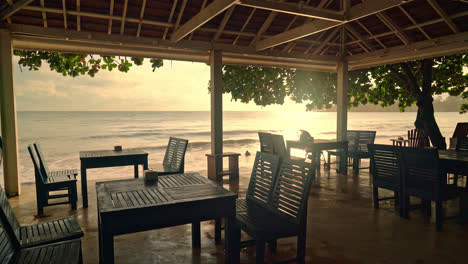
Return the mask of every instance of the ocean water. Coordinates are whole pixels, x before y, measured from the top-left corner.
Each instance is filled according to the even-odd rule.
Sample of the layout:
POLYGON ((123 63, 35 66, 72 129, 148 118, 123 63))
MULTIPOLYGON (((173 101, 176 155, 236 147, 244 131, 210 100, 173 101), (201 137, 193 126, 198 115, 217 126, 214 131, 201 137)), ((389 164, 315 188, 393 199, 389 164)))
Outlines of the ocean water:
MULTIPOLYGON (((125 148, 142 148, 149 153, 149 165, 161 163, 169 136, 185 138, 190 141, 186 157, 185 171, 206 171, 206 159, 205 154, 210 152, 210 112, 31 112, 18 112, 18 127, 21 183, 34 183, 34 169, 27 150, 28 143, 40 142, 50 169, 71 168, 79 168, 79 151, 112 149, 116 145, 121 145, 125 148)), ((259 149, 257 131, 268 131, 284 135, 285 139, 298 139, 298 130, 304 129, 317 139, 335 139, 336 123, 336 113, 324 112, 280 111, 265 111, 251 112, 243 111, 241 112, 225 112, 223 122, 225 151, 234 151, 244 154, 247 150, 253 154, 259 149)), ((412 128, 416 113, 392 113, 352 112, 348 114, 348 129, 377 130, 376 142, 390 144, 389 139, 407 135, 406 131, 412 128)), ((448 139, 452 135, 457 122, 468 122, 468 115, 443 112, 435 115, 443 135, 448 139)), ((115 168, 93 169, 88 171, 88 179, 129 178, 133 173, 133 167, 116 167, 115 168)), ((242 155, 240 159, 240 168, 250 168, 255 155, 247 156, 242 155)))

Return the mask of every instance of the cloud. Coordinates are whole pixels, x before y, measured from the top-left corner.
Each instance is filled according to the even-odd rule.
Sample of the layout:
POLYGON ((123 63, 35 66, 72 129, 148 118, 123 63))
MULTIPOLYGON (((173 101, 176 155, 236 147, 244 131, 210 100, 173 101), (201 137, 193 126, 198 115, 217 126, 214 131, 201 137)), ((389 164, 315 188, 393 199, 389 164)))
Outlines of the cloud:
POLYGON ((57 91, 55 82, 51 80, 26 80, 24 84, 17 87, 17 96, 33 96, 60 97, 67 97, 67 95, 64 91, 57 91))

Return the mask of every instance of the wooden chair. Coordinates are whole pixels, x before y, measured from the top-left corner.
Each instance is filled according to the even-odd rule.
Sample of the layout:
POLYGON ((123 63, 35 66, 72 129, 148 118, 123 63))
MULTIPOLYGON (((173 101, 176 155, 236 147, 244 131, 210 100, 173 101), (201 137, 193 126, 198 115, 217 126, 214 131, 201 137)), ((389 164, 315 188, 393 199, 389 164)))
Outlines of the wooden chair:
MULTIPOLYGON (((403 192, 405 207, 405 216, 409 217, 409 199, 411 196, 420 198, 424 201, 427 201, 429 206, 431 201, 436 202, 436 226, 439 230, 442 226, 442 203, 445 201, 458 198, 463 191, 461 188, 447 184, 447 175, 440 166, 440 162, 437 149, 429 149, 417 147, 403 147, 398 153, 401 166, 403 173, 403 192)), ((462 208, 461 202, 459 207, 462 208)))
POLYGON ((260 151, 262 152, 269 153, 273 153, 274 149, 273 144, 273 140, 270 133, 262 132, 258 132, 260 144, 260 151))
MULTIPOLYGON (((373 144, 375 140, 376 131, 355 130, 347 130, 345 134, 345 138, 348 142, 348 158, 353 161, 352 165, 355 172, 357 172, 361 169, 367 169, 365 168, 373 169, 370 167, 360 167, 360 163, 362 159, 370 159, 370 154, 367 148, 367 144, 373 144)), ((332 155, 337 156, 342 156, 342 151, 328 151, 328 158, 329 162, 332 155)))
POLYGON ((186 150, 188 145, 188 140, 174 137, 170 137, 169 140, 162 165, 150 168, 156 171, 161 175, 166 175, 184 173, 184 167, 186 150))
MULTIPOLYGON (((395 146, 375 144, 369 144, 368 149, 370 153, 371 161, 371 165, 373 168, 372 175, 374 209, 379 209, 379 202, 383 200, 394 199, 397 206, 402 199, 401 195, 403 194, 401 181, 402 181, 401 169, 399 165, 397 153, 400 147, 395 146), (394 196, 392 197, 379 198, 378 189, 380 188, 389 190, 394 192, 394 196)), ((400 215, 403 216, 404 208, 400 205, 400 215)))
POLYGON ((19 247, 19 242, 15 236, 10 233, 5 225, 5 215, 0 211, 0 263, 10 264, 14 263, 25 264, 73 264, 82 263, 81 243, 80 239, 61 242, 34 247, 26 248, 19 247))
POLYGON ((20 225, 17 219, 5 193, 1 187, 0 190, 0 208, 1 214, 3 214, 5 218, 4 227, 5 227, 12 232, 19 243, 19 247, 24 248, 36 246, 69 240, 79 239, 79 238, 83 237, 83 232, 77 221, 74 217, 66 217, 24 226, 20 225))
POLYGON ((468 137, 461 137, 457 139, 456 151, 459 151, 468 152, 468 137))
POLYGON ((33 146, 29 144, 28 150, 35 169, 36 191, 37 206, 38 210, 38 214, 43 214, 43 207, 62 204, 71 203, 73 211, 77 209, 77 193, 76 178, 73 176, 64 174, 56 175, 49 177, 41 167, 36 159, 36 155, 40 155, 34 153, 33 146), (49 203, 49 200, 51 200, 68 197, 68 201, 49 203), (50 194, 55 191, 65 191, 65 194, 50 194))
POLYGON ((289 156, 285 143, 283 135, 275 134, 270 134, 272 140, 273 146, 273 153, 281 158, 289 158, 289 156))
MULTIPOLYGON (((264 263, 265 243, 271 241, 281 238, 288 237, 297 236, 297 256, 292 261, 296 261, 303 264, 305 260, 306 224, 307 218, 307 201, 311 184, 315 177, 315 171, 312 164, 290 159, 284 159, 282 163, 273 189, 269 196, 267 204, 254 202, 248 203, 246 211, 237 213, 236 218, 239 227, 255 239, 256 251, 256 263, 264 263)), ((252 243, 241 243, 241 246, 250 245, 252 243)))
POLYGON ((49 170, 45 159, 45 155, 43 153, 39 144, 35 143, 33 144, 37 154, 40 166, 40 168, 43 174, 47 176, 47 178, 60 177, 65 176, 69 176, 70 180, 72 178, 77 178, 75 177, 79 174, 78 173, 77 169, 67 169, 52 171, 49 170))
POLYGON ((408 131, 408 146, 411 147, 428 147, 430 146, 428 137, 424 130, 425 129, 413 129, 408 131))

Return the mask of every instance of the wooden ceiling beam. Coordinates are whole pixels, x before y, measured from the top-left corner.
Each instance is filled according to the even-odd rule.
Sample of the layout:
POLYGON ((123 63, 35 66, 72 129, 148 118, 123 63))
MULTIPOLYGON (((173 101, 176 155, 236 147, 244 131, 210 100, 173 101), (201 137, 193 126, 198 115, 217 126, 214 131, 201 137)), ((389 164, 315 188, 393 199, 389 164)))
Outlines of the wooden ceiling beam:
POLYGON ((320 8, 309 7, 309 6, 302 4, 297 4, 284 2, 265 0, 240 0, 239 5, 272 11, 272 12, 285 13, 292 15, 301 16, 318 19, 340 22, 344 21, 344 16, 342 12, 338 12, 320 8))
MULTIPOLYGON (((345 22, 335 22, 323 20, 316 20, 285 32, 281 33, 269 38, 259 41, 256 46, 257 50, 262 50, 311 35, 344 24, 345 22)), ((364 3, 356 5, 350 8, 349 13, 349 19, 347 22, 359 19, 371 15, 381 12, 390 8, 395 7, 408 2, 412 0, 405 1, 403 0, 382 0, 380 1, 368 1, 364 3)))
POLYGON ((227 23, 233 12, 234 11, 235 5, 233 5, 227 10, 221 22, 217 32, 216 33, 215 38, 214 36, 213 40, 215 43, 221 35, 227 23))
POLYGON ((447 25, 451 28, 454 33, 458 33, 459 31, 458 27, 448 15, 435 0, 427 0, 428 2, 439 15, 443 18, 447 25))
MULTIPOLYGON (((277 12, 273 11, 267 17, 262 25, 258 31, 256 35, 251 41, 249 45, 250 46, 254 45, 260 38, 264 33, 270 26, 273 21, 276 17, 277 16, 277 12)), ((284 0, 279 0, 279 3, 282 2, 286 1, 284 0)))
MULTIPOLYGON (((81 21, 80 15, 78 15, 77 18, 77 31, 81 31, 81 23, 80 19, 81 21)), ((80 12, 80 0, 76 0, 76 11, 79 12, 80 12)))
POLYGON ((414 25, 416 25, 419 30, 427 39, 431 39, 431 37, 427 34, 423 28, 418 25, 418 24, 408 12, 401 6, 399 6, 399 8, 408 18, 413 24, 414 25))
POLYGON ((402 42, 406 45, 410 44, 411 41, 409 40, 407 36, 400 27, 395 24, 387 14, 383 13, 378 13, 377 16, 389 29, 393 31, 402 42))
MULTIPOLYGON (((203 0, 202 5, 200 10, 204 9, 206 5, 207 1, 208 0, 203 0)), ((189 40, 192 40, 194 33, 195 32, 191 32, 189 38, 189 40)))
POLYGON ((140 37, 142 24, 143 19, 146 7, 146 0, 143 0, 141 9, 140 13, 140 17, 139 17, 140 19, 138 23, 137 32, 136 36, 139 37, 140 37))
POLYGON ((120 31, 120 35, 123 35, 124 34, 125 26, 126 15, 127 15, 128 0, 125 0, 122 13, 121 26, 120 31))
MULTIPOLYGON (((43 25, 46 29, 48 27, 47 18, 46 12, 44 11, 42 11, 41 13, 42 15, 43 21, 43 25)), ((40 4, 43 9, 45 6, 44 0, 40 0, 40 4)))
MULTIPOLYGON (((31 3, 34 0, 20 0, 15 2, 7 8, 0 12, 0 21, 4 20, 8 18, 24 7, 31 3)), ((10 4, 12 3, 10 2, 9 2, 10 4)))
POLYGON ((114 0, 111 0, 109 10, 109 16, 110 16, 108 24, 108 34, 110 35, 112 32, 112 20, 114 19, 110 18, 113 16, 114 4, 114 0))
POLYGON ((171 37, 171 42, 176 42, 180 40, 206 23, 214 17, 232 6, 237 3, 238 0, 216 0, 212 2, 212 3, 202 10, 174 32, 171 37))
MULTIPOLYGON (((168 19, 168 23, 171 23, 175 10, 176 6, 177 6, 178 0, 174 0, 173 3, 173 4, 171 8, 170 14, 168 19)), ((165 27, 165 28, 162 39, 164 40, 166 39, 169 28, 170 27, 165 27)))
POLYGON ((66 0, 62 0, 63 15, 64 27, 66 29, 68 28, 67 21, 67 15, 66 0))
POLYGON ((332 39, 340 30, 339 27, 337 27, 333 29, 333 30, 324 40, 314 51, 312 54, 315 55, 319 54, 319 53, 332 39))
MULTIPOLYGON (((251 12, 248 17, 245 21, 241 29, 240 28, 240 32, 244 32, 244 31, 246 27, 250 21, 256 10, 256 8, 253 8, 251 12)), ((239 34, 237 34, 236 38, 234 40, 232 45, 235 45, 236 44, 238 40, 241 35, 239 34)))
POLYGON ((187 4, 187 0, 183 0, 179 13, 177 17, 176 22, 174 28, 174 30, 177 30, 179 28, 182 17, 185 10, 186 4, 187 4))
POLYGON ((373 35, 371 31, 358 20, 356 20, 357 24, 359 24, 369 35, 369 37, 367 38, 372 39, 372 38, 378 43, 379 43, 382 48, 386 48, 386 44, 385 46, 378 38, 373 38, 373 35))
POLYGON ((368 39, 365 38, 360 34, 351 26, 348 24, 344 26, 347 27, 345 28, 361 42, 365 45, 368 50, 373 51, 374 51, 374 49, 373 47, 368 40, 368 39))

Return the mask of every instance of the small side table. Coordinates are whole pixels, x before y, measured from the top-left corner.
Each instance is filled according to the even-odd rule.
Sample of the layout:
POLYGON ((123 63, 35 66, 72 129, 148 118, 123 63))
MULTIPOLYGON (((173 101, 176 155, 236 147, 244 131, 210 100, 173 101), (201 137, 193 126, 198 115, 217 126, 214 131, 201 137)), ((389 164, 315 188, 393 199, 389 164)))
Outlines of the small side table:
POLYGON ((389 139, 393 142, 393 146, 404 146, 406 147, 408 142, 410 141, 407 139, 389 139))
POLYGON ((207 158, 208 168, 208 178, 217 181, 223 180, 223 176, 229 175, 229 179, 239 179, 239 168, 238 161, 241 154, 239 153, 228 152, 221 154, 206 154, 207 158), (222 162, 218 169, 216 160, 219 158, 223 158, 228 156, 228 162, 229 166, 227 171, 223 169, 222 162))

